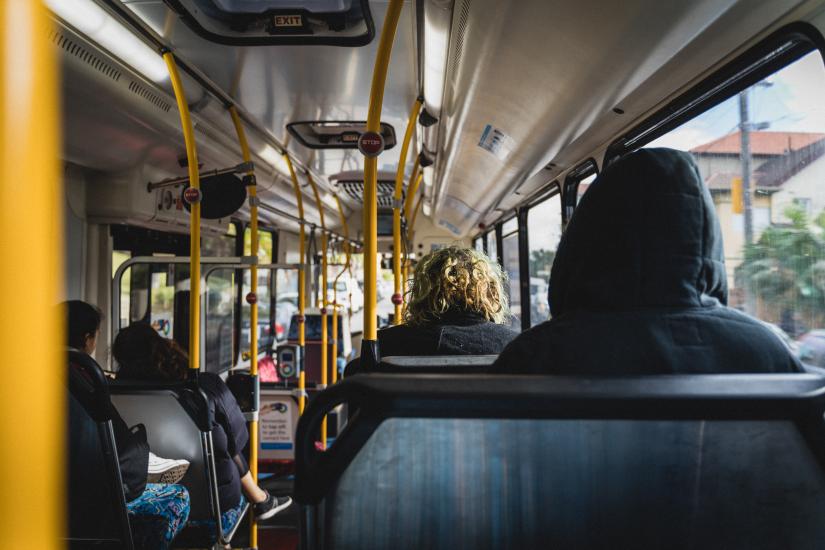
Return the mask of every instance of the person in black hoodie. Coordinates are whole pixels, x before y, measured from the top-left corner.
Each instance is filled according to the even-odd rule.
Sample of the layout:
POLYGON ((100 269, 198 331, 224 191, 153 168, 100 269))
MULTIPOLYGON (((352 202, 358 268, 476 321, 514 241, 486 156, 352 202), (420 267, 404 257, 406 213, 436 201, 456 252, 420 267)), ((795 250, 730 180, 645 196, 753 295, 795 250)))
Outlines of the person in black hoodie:
POLYGON ((558 247, 550 277, 549 298, 552 319, 521 334, 500 355, 492 370, 500 373, 585 375, 759 373, 803 371, 799 362, 769 328, 760 321, 726 306, 728 296, 721 234, 712 199, 690 154, 670 149, 646 149, 632 153, 606 168, 583 196, 558 247))
MULTIPOLYGON (((249 470, 249 466, 242 452, 249 439, 245 418, 230 390, 218 375, 201 371, 198 376, 198 385, 207 395, 214 420, 212 431, 223 530, 228 532, 240 518, 238 513, 243 507, 242 493, 253 504, 256 520, 265 520, 291 505, 291 498, 273 496, 255 483, 249 470)), ((187 379, 189 373, 188 356, 174 341, 163 338, 147 323, 134 323, 118 332, 111 351, 119 366, 118 379, 135 380, 159 380, 178 381, 187 379)))
POLYGON ((464 247, 450 246, 425 255, 416 266, 404 316, 405 323, 378 331, 379 350, 382 357, 397 356, 498 354, 518 333, 505 324, 509 319, 509 308, 504 288, 505 276, 500 267, 479 251, 464 247))

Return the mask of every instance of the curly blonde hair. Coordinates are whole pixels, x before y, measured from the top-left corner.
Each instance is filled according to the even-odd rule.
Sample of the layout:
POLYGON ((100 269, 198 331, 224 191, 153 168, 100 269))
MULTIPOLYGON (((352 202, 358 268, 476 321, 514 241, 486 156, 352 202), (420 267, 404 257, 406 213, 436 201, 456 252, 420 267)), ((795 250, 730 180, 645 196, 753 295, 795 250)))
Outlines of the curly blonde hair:
POLYGON ((421 259, 415 268, 412 284, 408 293, 404 321, 411 325, 420 325, 439 320, 448 310, 454 310, 475 313, 490 321, 501 324, 506 322, 510 316, 507 297, 503 289, 508 278, 497 264, 493 262, 484 254, 474 249, 456 246, 451 246, 431 252, 421 259))

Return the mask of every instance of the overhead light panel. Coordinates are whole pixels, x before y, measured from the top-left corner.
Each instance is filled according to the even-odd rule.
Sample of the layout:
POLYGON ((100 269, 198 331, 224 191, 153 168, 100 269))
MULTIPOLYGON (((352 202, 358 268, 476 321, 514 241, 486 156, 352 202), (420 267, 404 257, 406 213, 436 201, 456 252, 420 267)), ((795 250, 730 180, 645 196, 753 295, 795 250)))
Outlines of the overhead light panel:
POLYGON ((446 68, 447 55, 449 44, 449 35, 452 13, 452 2, 432 0, 425 3, 424 16, 424 87, 425 105, 430 114, 436 117, 440 116, 446 68))
POLYGON ((113 55, 132 67, 139 73, 151 80, 158 83, 166 81, 169 77, 167 69, 160 53, 139 38, 102 8, 91 0, 45 0, 46 5, 58 16, 113 55))

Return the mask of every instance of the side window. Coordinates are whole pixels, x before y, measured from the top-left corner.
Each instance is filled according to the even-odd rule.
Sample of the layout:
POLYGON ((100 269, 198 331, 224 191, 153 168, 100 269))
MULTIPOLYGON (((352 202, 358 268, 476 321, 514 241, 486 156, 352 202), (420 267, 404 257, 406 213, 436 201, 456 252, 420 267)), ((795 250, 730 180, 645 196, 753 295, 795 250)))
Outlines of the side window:
POLYGON ((488 247, 487 256, 493 260, 493 261, 497 261, 498 257, 497 246, 497 241, 495 231, 491 230, 485 234, 488 247))
POLYGON ((598 168, 594 160, 589 159, 570 171, 566 177, 564 183, 564 197, 565 215, 567 222, 571 218, 576 207, 579 201, 590 185, 596 179, 598 172, 598 168))
POLYGON ((484 245, 482 236, 478 236, 480 237, 476 237, 473 241, 473 247, 476 251, 483 252, 484 252, 484 245))
POLYGON ((529 247, 530 305, 530 322, 532 327, 549 319, 550 315, 548 297, 548 287, 550 272, 561 235, 562 228, 561 211, 561 197, 558 193, 529 208, 527 220, 529 247))
POLYGON ((521 298, 519 285, 520 281, 518 241, 518 223, 516 218, 512 218, 502 224, 502 257, 503 263, 502 268, 506 272, 509 279, 509 291, 510 307, 512 315, 511 322, 511 327, 517 330, 521 330, 521 298))
POLYGON ((768 322, 777 334, 795 350, 794 338, 815 345, 815 339, 805 334, 825 327, 825 105, 822 100, 825 89, 825 67, 818 51, 807 55, 650 143, 650 147, 670 147, 690 152, 713 199, 723 235, 730 305, 768 322))

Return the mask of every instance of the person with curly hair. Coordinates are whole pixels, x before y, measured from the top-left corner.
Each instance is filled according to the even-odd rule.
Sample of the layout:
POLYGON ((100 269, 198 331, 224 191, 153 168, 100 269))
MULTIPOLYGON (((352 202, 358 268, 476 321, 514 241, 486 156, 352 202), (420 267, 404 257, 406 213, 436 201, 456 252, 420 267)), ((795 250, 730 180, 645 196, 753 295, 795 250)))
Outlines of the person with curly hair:
MULTIPOLYGON (((212 427, 216 468, 219 487, 219 497, 224 531, 229 532, 240 519, 239 513, 245 505, 244 497, 249 500, 254 508, 256 519, 265 520, 291 505, 291 498, 273 496, 256 484, 249 470, 249 466, 242 452, 249 440, 245 418, 230 390, 218 375, 207 372, 199 372, 198 377, 199 388, 207 394, 214 419, 212 427)), ((119 366, 118 379, 162 381, 185 381, 189 375, 188 355, 176 342, 162 337, 147 323, 134 323, 118 332, 112 347, 112 353, 119 366)))
POLYGON ((416 266, 411 286, 407 294, 407 304, 403 316, 403 324, 384 329, 378 332, 379 349, 381 356, 470 355, 497 354, 519 334, 508 326, 510 315, 505 287, 506 276, 499 265, 477 250, 458 246, 450 246, 432 252, 422 258, 416 266))

